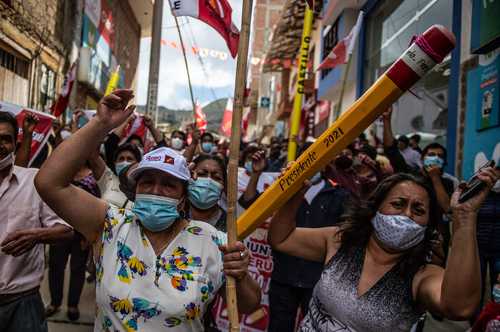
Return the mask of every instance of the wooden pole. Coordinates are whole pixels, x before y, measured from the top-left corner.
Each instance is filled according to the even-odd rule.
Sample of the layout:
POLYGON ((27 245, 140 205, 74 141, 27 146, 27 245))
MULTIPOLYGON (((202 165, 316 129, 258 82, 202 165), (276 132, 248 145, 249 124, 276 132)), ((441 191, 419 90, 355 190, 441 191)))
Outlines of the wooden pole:
MULTIPOLYGON (((228 243, 233 244, 237 241, 236 208, 238 181, 237 177, 240 143, 240 138, 242 113, 246 84, 249 40, 252 6, 252 0, 243 0, 240 37, 238 50, 237 67, 235 82, 234 99, 234 105, 232 115, 232 122, 230 142, 230 150, 227 180, 228 185, 227 190, 228 197, 227 212, 227 225, 228 243)), ((226 299, 231 332, 239 332, 239 318, 237 305, 236 282, 234 278, 228 277, 226 283, 226 299)))
POLYGON ((171 11, 173 16, 175 20, 176 27, 178 34, 182 50, 188 81, 189 90, 192 104, 193 113, 195 114, 196 107, 193 92, 190 76, 185 47, 184 46, 183 40, 180 29, 177 16, 174 15, 173 12, 170 1, 167 2, 170 4, 171 11))

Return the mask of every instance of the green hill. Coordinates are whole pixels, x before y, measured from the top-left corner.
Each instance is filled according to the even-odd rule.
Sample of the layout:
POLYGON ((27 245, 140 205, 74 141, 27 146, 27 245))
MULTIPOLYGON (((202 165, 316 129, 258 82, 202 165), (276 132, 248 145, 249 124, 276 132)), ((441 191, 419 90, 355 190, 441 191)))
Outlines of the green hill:
MULTIPOLYGON (((159 110, 158 119, 159 123, 169 123, 172 128, 180 128, 184 123, 189 123, 194 121, 192 110, 178 109, 170 109, 163 106, 159 106, 159 110)), ((218 133, 227 101, 227 98, 223 98, 212 102, 205 106, 203 110, 207 118, 208 125, 207 126, 208 131, 218 133)), ((140 105, 136 107, 139 113, 144 114, 145 110, 145 105, 140 105)))

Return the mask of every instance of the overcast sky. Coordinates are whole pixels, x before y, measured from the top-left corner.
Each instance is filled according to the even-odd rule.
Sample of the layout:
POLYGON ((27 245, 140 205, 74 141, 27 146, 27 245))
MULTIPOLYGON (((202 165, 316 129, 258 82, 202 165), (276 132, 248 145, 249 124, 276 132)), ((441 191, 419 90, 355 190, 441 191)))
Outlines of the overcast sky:
MULTIPOLYGON (((188 51, 194 44, 199 47, 223 52, 227 55, 227 59, 223 60, 221 54, 213 52, 202 58, 206 74, 197 56, 190 51, 187 54, 194 96, 203 106, 217 98, 229 97, 233 95, 236 61, 230 55, 225 42, 222 38, 213 28, 194 18, 179 17, 179 22, 184 43, 188 51)), ((164 44, 161 49, 160 72, 158 98, 158 105, 174 109, 191 109, 191 104, 187 78, 181 49, 172 47, 164 44)), ((139 65, 138 96, 138 105, 146 105, 147 87, 151 38, 142 38, 139 65)), ((162 34, 162 39, 179 44, 178 36, 174 20, 168 7, 168 0, 164 0, 165 4, 162 34)), ((236 26, 240 27, 242 0, 230 0, 233 10, 233 21, 236 26)))

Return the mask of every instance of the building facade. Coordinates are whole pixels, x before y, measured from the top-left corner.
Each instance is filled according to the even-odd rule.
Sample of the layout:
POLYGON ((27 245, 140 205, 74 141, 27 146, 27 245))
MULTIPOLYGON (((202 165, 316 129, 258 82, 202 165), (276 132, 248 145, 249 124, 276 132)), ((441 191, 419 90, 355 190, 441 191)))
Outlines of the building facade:
POLYGON ((272 79, 267 78, 262 71, 263 60, 270 47, 273 31, 281 16, 286 0, 256 0, 254 2, 250 54, 251 55, 249 84, 250 90, 249 102, 250 112, 248 116, 248 120, 247 137, 255 137, 259 134, 256 129, 264 125, 263 119, 269 112, 271 100, 267 88, 267 84, 274 84, 272 79))
MULTIPOLYGON (((457 45, 454 51, 394 104, 393 127, 396 134, 410 134, 419 133, 423 139, 423 145, 431 141, 436 141, 446 146, 448 151, 447 171, 466 178, 486 159, 500 158, 500 116, 498 75, 500 59, 499 53, 500 21, 493 18, 500 16, 500 1, 436 0, 415 1, 411 0, 329 0, 322 3, 321 19, 316 22, 316 32, 313 36, 313 69, 317 67, 335 45, 350 32, 361 9, 366 16, 349 65, 340 65, 333 69, 315 72, 314 82, 315 100, 306 99, 303 104, 303 127, 313 126, 314 136, 318 136, 343 112, 374 83, 379 76, 404 52, 413 36, 423 33, 432 24, 442 24, 457 36, 457 45), (345 77, 345 87, 341 96, 343 78, 345 77), (341 108, 336 111, 342 99, 341 108), (314 112, 314 122, 310 119, 314 112)), ((377 120, 367 132, 382 137, 382 125, 377 120)), ((282 75, 288 68, 276 66, 266 71, 282 75)), ((271 58, 279 59, 279 53, 273 53, 280 45, 273 45, 268 53, 271 58)), ((282 89, 278 98, 294 99, 293 88, 287 97, 282 89)), ((301 138, 305 140, 312 130, 306 130, 301 138)), ((293 77, 294 65, 288 70, 293 77)))
POLYGON ((15 0, 1 0, 0 8, 0 100, 28 107, 44 110, 51 105, 61 84, 64 70, 67 65, 67 57, 71 47, 71 40, 74 32, 70 23, 76 18, 75 5, 69 1, 45 0, 40 1, 32 0, 25 1, 15 0))
POLYGON ((97 102, 102 96, 111 72, 119 65, 121 69, 121 86, 134 87, 138 61, 140 37, 149 35, 152 16, 152 1, 86 0, 65 1, 55 0, 0 0, 0 100, 44 111, 48 110, 57 97, 63 83, 64 77, 73 63, 77 64, 78 72, 77 81, 73 89, 70 104, 70 108, 95 108, 97 102))
POLYGON ((120 65, 120 87, 135 88, 141 37, 150 34, 152 15, 152 1, 84 0, 84 4, 81 10, 79 25, 81 34, 75 37, 77 46, 80 44, 78 64, 77 86, 73 100, 73 105, 80 108, 95 109, 98 101, 103 95, 112 72, 120 65))

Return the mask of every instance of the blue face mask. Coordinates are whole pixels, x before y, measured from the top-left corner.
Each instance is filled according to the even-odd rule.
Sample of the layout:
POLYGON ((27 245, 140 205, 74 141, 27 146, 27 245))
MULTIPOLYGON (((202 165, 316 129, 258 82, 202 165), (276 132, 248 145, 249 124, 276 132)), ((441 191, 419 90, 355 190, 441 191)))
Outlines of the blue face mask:
POLYGON ((130 165, 131 165, 131 162, 123 161, 125 162, 120 162, 115 164, 115 170, 117 175, 120 175, 125 168, 130 165))
POLYGON ((211 152, 213 147, 213 143, 209 142, 205 142, 203 143, 202 144, 202 149, 205 153, 209 153, 211 152))
POLYGON ((313 177, 310 178, 310 182, 313 184, 318 184, 321 180, 322 179, 321 172, 318 172, 314 174, 313 177))
POLYGON ((218 201, 221 195, 223 187, 220 183, 210 178, 206 177, 200 177, 195 181, 190 181, 188 188, 188 196, 191 203, 197 208, 202 210, 206 210, 213 207, 218 201))
POLYGON ((250 161, 246 161, 244 165, 244 167, 247 171, 248 173, 252 173, 253 171, 253 163, 250 159, 250 161))
POLYGON ((439 168, 443 168, 444 162, 445 161, 441 158, 437 156, 425 156, 424 159, 424 165, 425 167, 438 166, 439 168))
POLYGON ((156 195, 137 194, 132 211, 137 217, 145 228, 153 232, 160 232, 170 227, 180 216, 178 210, 177 211, 178 200, 156 195))

